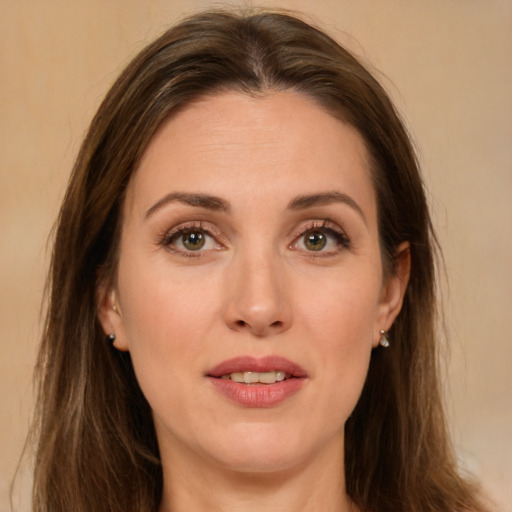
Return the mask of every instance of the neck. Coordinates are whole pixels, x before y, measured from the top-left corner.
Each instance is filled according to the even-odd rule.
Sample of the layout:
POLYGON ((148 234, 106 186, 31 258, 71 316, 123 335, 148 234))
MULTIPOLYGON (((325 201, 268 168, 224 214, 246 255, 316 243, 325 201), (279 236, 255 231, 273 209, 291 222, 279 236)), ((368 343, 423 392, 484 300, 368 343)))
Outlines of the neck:
POLYGON ((162 501, 159 512, 188 512, 192 509, 196 512, 298 512, 356 512, 356 508, 351 502, 346 493, 344 476, 343 449, 338 452, 328 451, 316 455, 299 466, 277 472, 244 472, 227 469, 209 461, 198 461, 192 464, 164 465, 164 484, 162 501))

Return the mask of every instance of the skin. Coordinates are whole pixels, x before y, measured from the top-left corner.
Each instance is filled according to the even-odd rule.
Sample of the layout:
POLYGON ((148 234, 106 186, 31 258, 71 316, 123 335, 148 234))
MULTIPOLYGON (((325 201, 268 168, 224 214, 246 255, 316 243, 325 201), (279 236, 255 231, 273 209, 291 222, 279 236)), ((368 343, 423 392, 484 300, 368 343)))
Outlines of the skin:
POLYGON ((364 142, 356 130, 333 117, 306 97, 294 92, 271 92, 258 98, 232 92, 207 97, 188 106, 162 126, 151 141, 127 190, 116 288, 102 290, 99 314, 105 333, 116 333, 115 347, 130 351, 139 383, 152 409, 164 470, 162 511, 291 511, 351 511, 343 484, 344 424, 357 403, 367 372, 371 351, 379 345, 380 329, 389 329, 401 307, 409 269, 408 257, 400 257, 396 275, 384 278, 378 239, 376 202, 364 142), (219 393, 205 374, 225 359, 247 355, 255 357, 279 355, 299 364, 308 373, 301 390, 276 406, 264 408, 240 406, 219 393), (162 199, 171 193, 212 195, 224 201, 226 209, 162 199), (201 250, 188 250, 181 235, 173 235, 180 226, 206 237, 201 250), (299 196, 327 193, 330 199, 289 208, 299 196), (326 246, 315 252, 305 241, 305 234, 325 237, 326 246))

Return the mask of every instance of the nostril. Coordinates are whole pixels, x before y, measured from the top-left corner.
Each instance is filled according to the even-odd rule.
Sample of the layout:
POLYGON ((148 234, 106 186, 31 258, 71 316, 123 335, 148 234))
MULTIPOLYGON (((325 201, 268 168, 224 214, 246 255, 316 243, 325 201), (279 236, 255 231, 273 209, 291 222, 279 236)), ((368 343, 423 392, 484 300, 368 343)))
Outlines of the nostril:
POLYGON ((236 325, 240 327, 244 327, 246 324, 246 322, 242 320, 238 320, 236 323, 236 325))
POLYGON ((279 328, 283 326, 283 322, 281 321, 276 321, 271 324, 271 327, 277 327, 279 328))

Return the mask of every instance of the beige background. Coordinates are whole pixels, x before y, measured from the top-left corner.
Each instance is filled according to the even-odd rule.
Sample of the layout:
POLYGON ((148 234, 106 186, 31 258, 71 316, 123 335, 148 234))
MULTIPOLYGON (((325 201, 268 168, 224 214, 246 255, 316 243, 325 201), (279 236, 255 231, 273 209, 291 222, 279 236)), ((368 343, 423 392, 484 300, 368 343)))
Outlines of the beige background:
MULTIPOLYGON (((434 216, 444 250, 450 285, 445 297, 451 349, 447 381, 450 419, 462 464, 474 471, 505 511, 512 508, 512 26, 512 0, 283 0, 266 4, 305 11, 382 73, 378 76, 395 99, 417 142, 430 192, 434 216)), ((182 15, 213 4, 205 1, 67 0, 0 0, 0 248, 0 511, 8 511, 8 487, 22 448, 32 404, 30 379, 39 330, 39 307, 48 258, 47 239, 81 138, 101 98, 123 65, 149 40, 182 15)), ((19 499, 28 496, 28 482, 20 481, 19 499)))

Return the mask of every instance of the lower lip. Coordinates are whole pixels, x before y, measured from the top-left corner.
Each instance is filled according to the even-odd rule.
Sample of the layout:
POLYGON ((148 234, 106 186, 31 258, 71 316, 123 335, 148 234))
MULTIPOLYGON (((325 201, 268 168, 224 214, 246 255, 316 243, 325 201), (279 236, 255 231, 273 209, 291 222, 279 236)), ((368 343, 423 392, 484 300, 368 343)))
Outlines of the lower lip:
POLYGON ((261 408, 266 408, 278 405, 298 392, 301 388, 304 382, 305 378, 293 378, 271 384, 253 384, 249 385, 232 381, 228 379, 224 379, 209 377, 210 380, 215 387, 223 396, 236 403, 246 407, 261 408))

